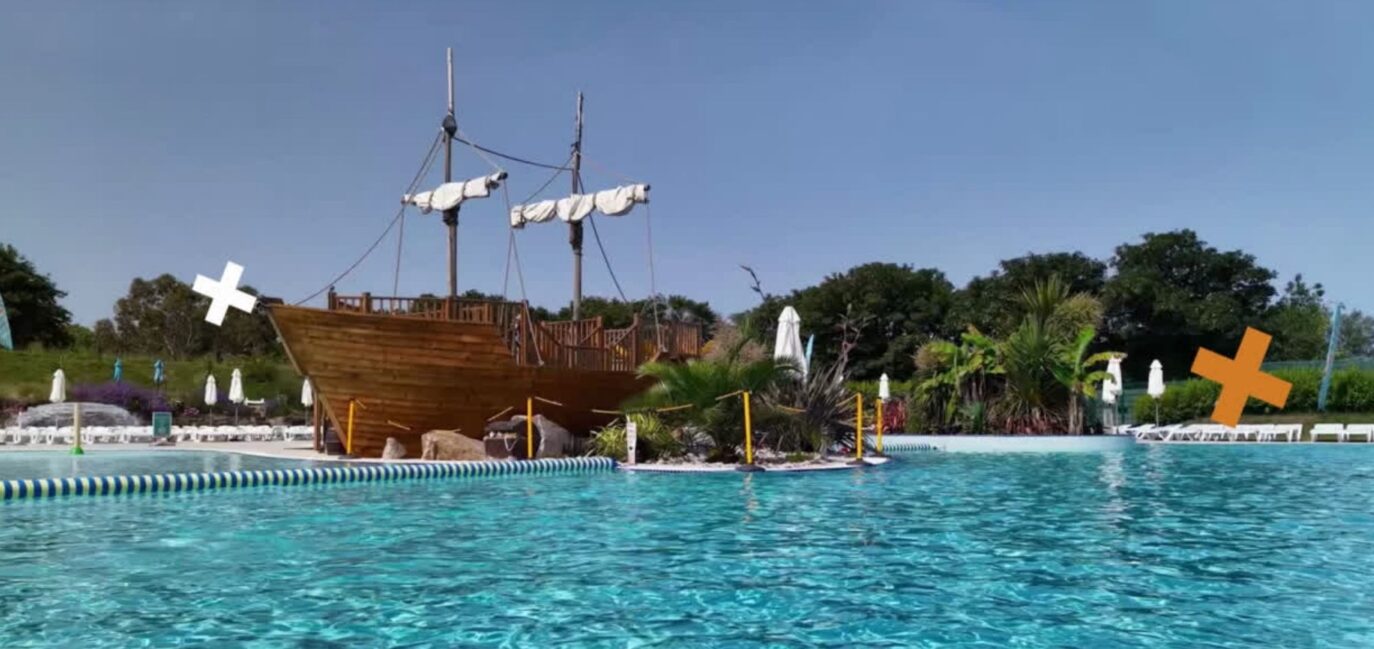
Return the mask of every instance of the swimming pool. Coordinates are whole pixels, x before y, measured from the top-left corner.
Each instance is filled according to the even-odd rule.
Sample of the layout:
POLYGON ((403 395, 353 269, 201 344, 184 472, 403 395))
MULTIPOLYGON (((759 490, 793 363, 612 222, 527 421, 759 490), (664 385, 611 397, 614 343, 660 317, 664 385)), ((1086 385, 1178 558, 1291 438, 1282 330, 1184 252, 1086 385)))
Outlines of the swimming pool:
POLYGON ((102 476, 189 473, 211 473, 225 471, 290 469, 338 465, 334 463, 281 459, 214 451, 165 451, 161 450, 89 451, 85 455, 74 456, 65 450, 55 451, 20 451, 0 453, 0 481, 22 479, 61 478, 87 476, 102 476))
POLYGON ((1361 447, 1290 445, 1277 447, 1152 447, 1105 454, 915 454, 878 469, 798 475, 642 475, 607 473, 250 489, 127 497, 8 502, 0 506, 0 644, 7 646, 167 646, 178 640, 251 646, 501 645, 512 646, 1142 646, 1362 646, 1374 641, 1374 525, 1374 456, 1361 447))

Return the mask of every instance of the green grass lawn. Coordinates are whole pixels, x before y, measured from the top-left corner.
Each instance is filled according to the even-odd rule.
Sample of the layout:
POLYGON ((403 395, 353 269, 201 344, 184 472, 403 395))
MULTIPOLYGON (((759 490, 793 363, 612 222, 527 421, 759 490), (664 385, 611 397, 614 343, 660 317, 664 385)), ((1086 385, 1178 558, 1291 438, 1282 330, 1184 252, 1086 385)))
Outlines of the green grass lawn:
MULTIPOLYGON (((246 396, 250 399, 267 398, 286 404, 298 404, 302 381, 286 359, 266 358, 226 358, 220 363, 209 357, 177 361, 164 359, 166 379, 165 392, 169 400, 179 400, 189 404, 201 404, 206 374, 214 372, 221 395, 227 394, 232 370, 237 367, 243 371, 246 396)), ((65 350, 43 350, 7 351, 0 348, 0 398, 33 403, 47 402, 53 372, 60 367, 66 374, 69 392, 74 385, 107 383, 112 380, 115 355, 65 350)), ((124 382, 152 387, 154 358, 135 355, 121 355, 124 382)))

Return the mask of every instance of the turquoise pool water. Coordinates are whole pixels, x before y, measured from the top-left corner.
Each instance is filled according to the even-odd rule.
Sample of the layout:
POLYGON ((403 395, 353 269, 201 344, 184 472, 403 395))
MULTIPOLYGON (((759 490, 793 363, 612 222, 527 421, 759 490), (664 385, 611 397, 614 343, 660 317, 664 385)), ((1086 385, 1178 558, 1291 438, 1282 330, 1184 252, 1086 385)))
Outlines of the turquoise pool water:
POLYGON ((1267 444, 1263 447, 1157 447, 1110 454, 982 455, 925 453, 870 471, 799 475, 630 475, 611 473, 262 489, 0 503, 0 647, 161 647, 175 645, 273 647, 481 646, 830 647, 976 646, 1079 647, 1369 646, 1374 643, 1374 448, 1267 444))
POLYGON ((88 451, 85 455, 73 456, 67 450, 55 451, 21 451, 0 453, 0 480, 98 476, 217 472, 223 471, 289 469, 332 465, 327 463, 275 459, 231 453, 196 451, 88 451))

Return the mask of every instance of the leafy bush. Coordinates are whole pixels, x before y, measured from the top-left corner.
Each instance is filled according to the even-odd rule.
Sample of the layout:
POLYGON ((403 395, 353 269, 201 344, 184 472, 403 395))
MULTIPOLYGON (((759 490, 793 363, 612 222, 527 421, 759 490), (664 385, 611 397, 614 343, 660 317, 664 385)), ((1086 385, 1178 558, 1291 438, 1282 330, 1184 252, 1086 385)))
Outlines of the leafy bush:
POLYGON ((653 362, 642 365, 639 375, 657 380, 653 387, 627 403, 627 409, 634 410, 686 406, 692 407, 663 413, 662 417, 669 426, 699 431, 710 438, 712 447, 709 458, 713 461, 734 461, 739 454, 743 439, 743 415, 742 398, 718 398, 742 390, 757 394, 765 392, 791 370, 791 365, 767 358, 749 363, 737 358, 718 361, 693 360, 684 364, 653 362))
POLYGON ((854 395, 844 381, 844 365, 840 360, 828 365, 815 367, 805 378, 790 375, 776 382, 761 398, 753 426, 758 433, 756 444, 785 452, 822 453, 835 444, 854 444, 854 395))
MULTIPOLYGON (((1162 425, 1209 418, 1220 392, 1219 384, 1199 378, 1169 384, 1159 404, 1159 420, 1162 425)), ((1374 412, 1374 370, 1351 368, 1334 372, 1326 410, 1334 412, 1374 412)), ((1282 412, 1316 412, 1322 371, 1314 368, 1277 369, 1273 374, 1291 384, 1289 398, 1282 412)), ((1132 407, 1135 422, 1155 422, 1155 400, 1147 396, 1135 400, 1132 407)), ((1273 414, 1281 410, 1251 398, 1246 404, 1246 412, 1253 414, 1273 414)))
POLYGON ((1374 371, 1354 369, 1339 370, 1333 374, 1328 400, 1328 409, 1333 411, 1348 412, 1374 412, 1374 371))
MULTIPOLYGON (((628 415, 629 419, 635 421, 637 428, 637 459, 644 461, 649 461, 682 455, 685 446, 657 416, 642 413, 628 415)), ((612 457, 625 462, 627 458, 626 422, 621 419, 595 433, 591 441, 589 451, 591 455, 612 457)))
POLYGON ((148 417, 151 412, 168 409, 168 405, 163 395, 151 389, 124 382, 118 383, 110 382, 96 385, 86 384, 74 386, 69 393, 69 401, 91 402, 117 406, 137 415, 148 417))

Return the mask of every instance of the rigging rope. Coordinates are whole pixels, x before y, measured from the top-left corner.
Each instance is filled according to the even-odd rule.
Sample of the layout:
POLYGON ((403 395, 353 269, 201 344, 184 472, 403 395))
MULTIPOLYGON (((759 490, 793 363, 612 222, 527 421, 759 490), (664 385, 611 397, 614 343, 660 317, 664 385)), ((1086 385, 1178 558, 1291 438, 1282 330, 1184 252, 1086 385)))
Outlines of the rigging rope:
POLYGON ((659 295, 656 288, 656 281, 654 259, 650 204, 645 202, 646 239, 651 290, 651 296, 655 329, 657 333, 659 349, 663 349, 662 338, 662 331, 659 319, 659 295))
MULTIPOLYGON (((368 248, 365 252, 346 269, 334 278, 323 287, 305 298, 292 304, 298 306, 313 299, 326 291, 357 268, 380 244, 392 229, 403 216, 407 206, 403 203, 396 215, 381 234, 368 248)), ((427 171, 440 144, 443 133, 441 129, 436 135, 428 153, 419 170, 408 186, 406 193, 413 193, 415 189, 423 179, 423 174, 427 171)))
MULTIPOLYGON (((398 296, 399 275, 402 258, 404 235, 405 213, 404 206, 400 213, 396 258, 393 279, 393 287, 392 296, 398 296)), ((438 143, 442 141, 441 134, 430 150, 420 171, 412 182, 406 193, 413 193, 420 183, 427 175, 437 157, 438 143)))
MULTIPOLYGON (((591 223, 595 239, 609 274, 623 302, 629 302, 616 276, 599 234, 594 216, 589 214, 586 220, 591 223)), ((581 185, 580 172, 578 182, 579 188, 581 185)))
POLYGON ((454 139, 476 149, 496 156, 511 161, 532 166, 563 171, 569 170, 568 166, 559 166, 533 161, 508 154, 479 145, 462 137, 455 136, 454 139))
POLYGON ((505 172, 505 169, 503 168, 484 153, 484 148, 477 145, 468 139, 459 136, 467 136, 458 128, 455 139, 465 144, 474 150, 474 152, 498 172, 505 172))

